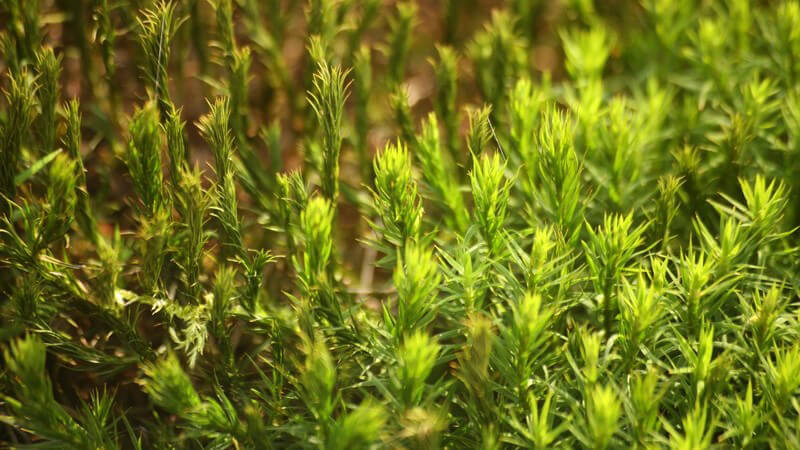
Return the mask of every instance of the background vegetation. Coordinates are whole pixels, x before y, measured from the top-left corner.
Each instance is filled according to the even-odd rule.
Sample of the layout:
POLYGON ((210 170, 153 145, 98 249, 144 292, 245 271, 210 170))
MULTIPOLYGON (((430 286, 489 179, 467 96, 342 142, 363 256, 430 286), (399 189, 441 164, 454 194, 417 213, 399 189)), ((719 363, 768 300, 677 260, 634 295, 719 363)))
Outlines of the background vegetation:
POLYGON ((796 1, 607 0, 412 1, 354 0, 3 0, 0 4, 0 195, 0 442, 15 448, 510 448, 800 448, 800 367, 797 229, 800 221, 800 4, 796 1))

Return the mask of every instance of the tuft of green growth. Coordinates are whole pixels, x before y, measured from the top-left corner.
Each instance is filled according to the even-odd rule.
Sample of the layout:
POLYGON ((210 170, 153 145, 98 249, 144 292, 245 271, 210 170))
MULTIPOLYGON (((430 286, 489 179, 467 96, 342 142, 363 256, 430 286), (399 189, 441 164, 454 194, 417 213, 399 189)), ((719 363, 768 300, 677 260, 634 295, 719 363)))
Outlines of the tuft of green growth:
POLYGON ((3 417, 4 421, 14 426, 23 427, 43 438, 42 444, 53 447, 88 448, 121 448, 116 439, 111 414, 112 397, 100 392, 92 394, 91 404, 84 404, 80 415, 73 416, 54 398, 53 387, 47 375, 46 366, 46 349, 41 340, 34 336, 27 336, 12 343, 4 353, 5 362, 11 376, 15 394, 11 397, 4 396, 4 400, 16 417, 3 417))
POLYGON ((534 195, 535 203, 558 228, 560 232, 568 242, 573 243, 579 238, 586 206, 581 200, 583 194, 582 168, 581 162, 576 152, 570 116, 552 104, 544 112, 538 138, 539 148, 538 158, 534 158, 529 164, 535 163, 538 169, 535 181, 534 195))
POLYGON ((129 128, 131 134, 125 159, 132 181, 141 201, 144 214, 151 217, 161 210, 166 200, 163 192, 162 169, 162 161, 161 157, 163 140, 159 123, 158 111, 154 103, 147 103, 135 112, 131 118, 129 128))
POLYGON ((309 200, 300 217, 300 228, 305 241, 305 249, 302 261, 302 273, 312 285, 326 275, 331 259, 333 241, 332 240, 332 229, 334 213, 331 203, 322 197, 316 196, 309 200))
POLYGON ((446 219, 449 228, 461 233, 465 232, 468 225, 467 211, 455 172, 450 161, 446 159, 440 134, 438 121, 435 114, 431 113, 422 123, 422 131, 418 141, 418 148, 415 155, 421 167, 422 176, 427 186, 429 197, 437 203, 439 207, 447 211, 446 219))
POLYGON ((490 120, 490 116, 493 108, 489 105, 482 106, 484 107, 469 110, 469 130, 467 136, 467 147, 470 153, 474 156, 482 154, 487 148, 493 137, 492 126, 490 120))
POLYGON ((145 61, 142 68, 152 97, 157 102, 160 113, 162 117, 168 113, 171 99, 169 89, 169 61, 171 50, 171 45, 183 20, 177 14, 176 3, 165 0, 160 0, 149 9, 141 11, 141 16, 137 18, 138 30, 138 37, 145 61))
POLYGON ((197 168, 190 170, 180 167, 174 202, 175 208, 181 217, 179 236, 178 240, 180 251, 176 263, 185 275, 183 294, 188 295, 188 300, 193 303, 199 302, 202 291, 202 286, 200 282, 201 268, 205 251, 205 246, 209 237, 205 228, 209 210, 213 202, 212 192, 205 190, 202 184, 202 174, 197 168))
POLYGON ((422 405, 426 395, 427 381, 436 365, 441 348, 432 338, 422 332, 418 331, 406 336, 397 352, 397 366, 394 370, 393 383, 392 387, 395 391, 400 410, 404 411, 422 405))
POLYGON ((647 227, 646 223, 633 228, 633 218, 630 214, 626 216, 612 215, 604 217, 603 227, 596 230, 588 228, 589 240, 583 242, 593 283, 597 291, 602 294, 603 323, 607 332, 611 334, 614 316, 617 308, 616 302, 618 287, 628 263, 636 254, 642 242, 642 236, 647 227))
POLYGON ((387 144, 384 150, 375 157, 373 169, 375 174, 373 200, 374 206, 381 223, 373 226, 388 243, 401 249, 411 242, 418 241, 421 237, 421 230, 423 215, 423 210, 416 183, 413 177, 410 157, 404 144, 399 141, 395 144, 387 144))
POLYGON ((576 29, 563 31, 561 35, 566 61, 566 69, 572 78, 581 84, 594 79, 602 78, 602 72, 611 52, 612 40, 605 27, 599 25, 586 30, 576 29))
POLYGON ((622 409, 617 395, 612 387, 597 385, 589 392, 586 401, 585 429, 575 433, 578 440, 586 446, 591 448, 604 449, 611 447, 613 442, 614 436, 617 432, 622 414, 622 409))
POLYGON ((32 124, 37 114, 36 109, 36 94, 38 87, 33 76, 26 71, 15 74, 9 74, 8 87, 3 90, 7 105, 4 111, 2 125, 0 129, 0 144, 2 148, 2 154, 0 158, 0 188, 3 195, 9 200, 14 197, 16 183, 15 178, 18 174, 23 144, 27 138, 32 124))
POLYGON ((397 288, 397 298, 396 313, 392 313, 388 309, 384 309, 384 315, 388 329, 398 341, 414 330, 424 329, 434 320, 438 306, 436 302, 430 300, 436 297, 439 281, 437 262, 434 258, 432 251, 414 244, 406 246, 402 255, 398 259, 393 279, 394 283, 397 288))
POLYGON ((214 167, 217 180, 215 192, 214 214, 219 224, 226 255, 244 256, 245 252, 242 240, 235 182, 234 151, 234 142, 229 123, 231 114, 230 103, 227 97, 221 97, 209 104, 210 108, 209 113, 201 118, 197 125, 202 136, 209 144, 212 150, 214 158, 214 167))
POLYGON ((355 130, 354 145, 357 149, 359 166, 363 180, 371 180, 373 175, 371 169, 369 146, 370 101, 373 90, 372 58, 370 48, 362 45, 355 54, 353 60, 353 80, 355 111, 354 126, 355 130))
POLYGON ((166 140, 167 153, 169 158, 169 169, 170 180, 173 185, 179 184, 182 179, 182 175, 181 171, 187 169, 189 157, 184 136, 185 123, 181 118, 181 110, 173 106, 170 109, 166 119, 162 125, 166 140))
POLYGON ((430 63, 434 66, 436 86, 435 108, 436 114, 442 121, 445 132, 445 147, 454 161, 460 161, 458 132, 460 119, 457 103, 458 99, 458 69, 459 61, 457 53, 451 46, 436 46, 438 59, 432 59, 430 63))
POLYGON ((50 47, 42 49, 36 53, 35 66, 38 88, 36 92, 40 111, 38 118, 37 134, 41 137, 39 152, 47 154, 54 148, 56 139, 56 109, 59 103, 60 93, 61 56, 56 56, 50 47))
POLYGON ((341 132, 345 102, 349 94, 350 82, 346 81, 349 71, 343 69, 339 66, 331 66, 323 61, 318 61, 318 67, 313 80, 313 90, 308 93, 308 100, 315 114, 322 133, 322 164, 321 168, 322 190, 329 200, 336 202, 339 192, 339 164, 342 142, 342 132, 341 132))
POLYGON ((163 141, 158 109, 153 102, 149 102, 133 113, 129 126, 130 138, 125 161, 141 203, 139 232, 141 239, 140 249, 143 283, 152 290, 161 288, 160 280, 165 259, 164 252, 167 244, 166 235, 170 226, 169 213, 169 199, 164 192, 161 157, 163 141))
POLYGON ((504 245, 504 237, 502 231, 505 223, 511 187, 513 183, 506 180, 506 165, 497 152, 491 157, 483 155, 479 161, 477 156, 473 156, 473 169, 470 174, 470 178, 475 209, 474 214, 475 220, 492 256, 498 256, 504 245))

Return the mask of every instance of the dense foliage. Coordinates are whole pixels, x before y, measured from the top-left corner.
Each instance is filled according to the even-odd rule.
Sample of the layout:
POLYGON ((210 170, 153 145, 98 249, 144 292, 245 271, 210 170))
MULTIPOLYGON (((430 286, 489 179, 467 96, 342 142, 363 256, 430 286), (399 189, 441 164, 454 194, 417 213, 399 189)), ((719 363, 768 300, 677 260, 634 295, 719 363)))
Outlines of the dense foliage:
POLYGON ((800 256, 795 245, 800 216, 800 2, 794 0, 507 0, 392 1, 376 0, 3 0, 0 4, 0 86, 0 361, 0 442, 13 447, 96 449, 131 448, 662 448, 800 448, 800 256))

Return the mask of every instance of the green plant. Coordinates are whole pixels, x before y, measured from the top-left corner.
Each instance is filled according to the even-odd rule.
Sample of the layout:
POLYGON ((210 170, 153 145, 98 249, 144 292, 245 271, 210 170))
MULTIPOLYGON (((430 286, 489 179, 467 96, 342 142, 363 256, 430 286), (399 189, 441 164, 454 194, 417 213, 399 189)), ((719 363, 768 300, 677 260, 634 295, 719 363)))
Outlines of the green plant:
POLYGON ((174 0, 4 1, 0 7, 0 447, 16 448, 121 449, 636 448, 800 448, 800 255, 796 241, 800 218, 800 4, 797 0, 692 2, 688 0, 536 1, 174 0))

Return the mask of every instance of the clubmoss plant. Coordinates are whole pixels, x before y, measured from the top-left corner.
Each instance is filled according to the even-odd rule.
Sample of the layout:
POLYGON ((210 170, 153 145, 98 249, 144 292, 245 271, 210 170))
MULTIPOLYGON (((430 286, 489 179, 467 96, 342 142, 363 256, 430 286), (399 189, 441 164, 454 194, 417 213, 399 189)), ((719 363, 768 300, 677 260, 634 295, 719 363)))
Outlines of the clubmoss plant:
POLYGON ((459 60, 454 48, 447 46, 437 46, 437 59, 431 61, 435 71, 436 87, 437 91, 435 101, 436 116, 441 118, 444 127, 446 148, 451 158, 460 163, 459 152, 458 131, 460 119, 457 105, 458 95, 458 68, 459 60))
POLYGON ((800 226, 800 4, 797 0, 700 2, 687 0, 547 1, 166 0, 76 1, 0 0, 0 403, 0 446, 14 448, 117 449, 172 448, 253 449, 760 448, 800 448, 800 262, 796 235, 800 226))
POLYGON ((171 44, 183 19, 177 16, 176 4, 168 1, 159 1, 150 9, 142 11, 141 17, 137 19, 138 27, 138 36, 145 61, 143 69, 151 94, 156 101, 162 117, 169 112, 168 107, 171 97, 169 91, 169 59, 171 51, 171 44))
POLYGON ((43 155, 53 150, 56 142, 55 132, 56 110, 60 97, 60 87, 61 63, 60 56, 57 57, 51 48, 43 48, 36 53, 35 60, 35 66, 38 88, 36 92, 40 111, 38 118, 37 135, 41 136, 40 151, 43 155))
POLYGON ((418 331, 407 336, 398 351, 397 363, 392 380, 400 410, 405 411, 423 404, 427 393, 429 396, 427 381, 437 362, 440 350, 440 346, 427 335, 418 331))
POLYGON ((397 15, 391 22, 387 55, 389 71, 388 80, 389 84, 397 84, 403 82, 408 56, 412 42, 414 28, 416 20, 417 10, 416 4, 412 2, 402 2, 397 5, 397 15))
POLYGON ((322 188, 324 194, 329 200, 336 202, 339 192, 339 161, 342 143, 342 137, 341 133, 344 105, 348 95, 350 83, 346 79, 349 71, 343 69, 339 66, 330 66, 324 61, 318 61, 318 68, 314 75, 313 89, 309 94, 309 102, 317 118, 322 134, 322 164, 321 168, 322 188))
MULTIPOLYGON (((375 174, 375 191, 373 195, 375 208, 381 224, 373 226, 389 244, 402 250, 408 243, 419 241, 422 236, 422 228, 423 210, 416 182, 413 177, 410 157, 405 146, 399 141, 395 144, 388 144, 386 148, 375 157, 373 170, 375 174)), ((387 250, 389 256, 393 255, 393 250, 387 250)))
POLYGON ((422 131, 418 141, 418 147, 415 155, 421 167, 422 175, 428 190, 430 198, 437 203, 439 207, 446 211, 445 219, 450 228, 460 233, 464 233, 469 223, 468 214, 458 182, 458 177, 454 173, 453 163, 442 149, 443 145, 440 135, 439 125, 435 114, 431 113, 422 123, 422 131))
POLYGON ((497 257, 503 246, 504 240, 502 233, 505 221, 508 205, 508 200, 512 183, 505 179, 506 162, 501 162, 500 155, 496 153, 491 157, 485 155, 479 160, 473 156, 473 170, 470 174, 470 178, 475 208, 475 220, 492 256, 497 257))
POLYGON ((436 302, 429 300, 436 297, 439 281, 437 264, 431 251, 414 244, 406 246, 402 255, 398 260, 393 279, 394 283, 397 288, 397 297, 396 314, 392 314, 388 309, 383 310, 388 329, 397 340, 401 340, 404 336, 414 330, 425 329, 435 318, 438 306, 436 302))
POLYGON ((602 293, 603 324, 609 334, 612 330, 614 317, 617 306, 617 289, 622 277, 624 269, 636 254, 642 242, 642 236, 646 228, 647 223, 632 229, 632 216, 605 216, 603 227, 596 230, 588 229, 589 241, 583 243, 589 266, 597 292, 602 293))
POLYGON ((18 166, 22 155, 22 147, 32 124, 36 116, 36 94, 38 87, 33 77, 26 70, 16 74, 10 73, 8 86, 4 91, 7 104, 2 124, 2 158, 0 168, 0 187, 4 196, 9 200, 14 197, 16 183, 15 179, 19 170, 18 166))

